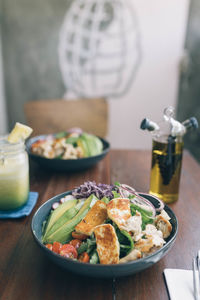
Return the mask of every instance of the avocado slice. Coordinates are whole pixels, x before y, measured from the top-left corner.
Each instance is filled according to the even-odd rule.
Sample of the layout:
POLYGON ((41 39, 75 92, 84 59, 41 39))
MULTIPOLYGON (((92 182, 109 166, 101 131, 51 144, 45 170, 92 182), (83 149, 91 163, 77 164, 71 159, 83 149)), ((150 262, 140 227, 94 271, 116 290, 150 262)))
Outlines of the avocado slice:
POLYGON ((48 221, 46 226, 45 231, 43 235, 43 240, 47 236, 49 231, 53 225, 57 222, 58 218, 59 220, 63 214, 71 208, 76 205, 77 201, 77 199, 71 199, 73 200, 69 200, 59 205, 56 209, 52 211, 48 219, 48 221))
POLYGON ((88 147, 90 156, 93 156, 97 155, 101 153, 103 149, 103 144, 101 140, 97 137, 95 135, 84 133, 82 136, 82 137, 85 141, 88 147))
POLYGON ((83 150, 84 156, 85 157, 91 156, 90 155, 89 150, 87 144, 84 139, 83 140, 81 136, 77 141, 77 145, 83 150))
POLYGON ((45 242, 46 239, 56 231, 64 224, 68 221, 72 219, 78 212, 79 210, 78 206, 74 206, 70 208, 53 224, 53 225, 48 231, 43 238, 43 242, 45 242))
POLYGON ((88 139, 88 143, 90 150, 90 155, 93 156, 97 155, 101 153, 103 149, 103 144, 101 140, 97 137, 96 136, 92 136, 88 139))
POLYGON ((77 145, 82 148, 83 152, 85 157, 93 156, 97 155, 101 153, 103 149, 103 144, 101 140, 96 136, 91 134, 85 133, 84 133, 78 138, 77 143, 77 145))
POLYGON ((66 222, 54 232, 46 238, 44 242, 47 243, 52 243, 56 241, 62 243, 64 243, 71 239, 71 234, 75 227, 85 216, 89 210, 90 209, 90 205, 92 201, 95 196, 94 195, 90 195, 86 200, 84 204, 76 215, 70 220, 69 220, 66 222))

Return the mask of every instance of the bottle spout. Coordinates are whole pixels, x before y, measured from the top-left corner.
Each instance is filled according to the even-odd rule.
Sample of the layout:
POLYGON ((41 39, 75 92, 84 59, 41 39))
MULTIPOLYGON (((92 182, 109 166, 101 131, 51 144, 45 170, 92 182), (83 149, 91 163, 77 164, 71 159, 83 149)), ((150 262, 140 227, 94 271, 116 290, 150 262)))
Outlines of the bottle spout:
POLYGON ((146 118, 142 120, 140 127, 142 130, 146 130, 151 131, 158 130, 159 128, 159 126, 154 122, 146 118))
POLYGON ((189 129, 197 129, 198 127, 198 122, 196 118, 192 117, 188 119, 181 123, 174 118, 175 113, 174 112, 174 108, 171 106, 164 108, 163 119, 164 120, 158 123, 158 124, 146 118, 142 120, 141 124, 140 125, 140 129, 150 131, 154 139, 162 141, 164 141, 164 140, 168 143, 173 143, 176 139, 179 140, 187 133, 189 129))
POLYGON ((188 129, 192 128, 197 129, 199 127, 197 119, 194 117, 192 117, 188 119, 183 122, 182 124, 188 129))

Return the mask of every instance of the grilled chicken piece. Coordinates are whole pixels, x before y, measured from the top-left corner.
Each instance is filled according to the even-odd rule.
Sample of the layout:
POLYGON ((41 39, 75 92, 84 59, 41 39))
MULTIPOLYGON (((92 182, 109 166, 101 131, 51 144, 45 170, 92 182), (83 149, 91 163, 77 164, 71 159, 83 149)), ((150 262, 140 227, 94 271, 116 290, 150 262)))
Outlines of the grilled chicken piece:
POLYGON ((162 238, 163 238, 163 236, 162 232, 155 227, 155 225, 151 224, 147 224, 144 231, 143 230, 143 234, 150 235, 157 235, 162 238))
POLYGON ((128 255, 119 260, 119 263, 125 263, 129 261, 133 261, 141 258, 142 256, 141 252, 137 249, 133 249, 128 255))
POLYGON ((141 239, 135 243, 135 249, 137 249, 142 252, 142 253, 144 257, 154 252, 162 247, 165 243, 164 239, 163 238, 163 233, 159 230, 152 224, 147 224, 145 230, 143 231, 142 232, 145 237, 141 239))
POLYGON ((162 233, 159 231, 155 232, 157 233, 151 234, 146 234, 145 238, 140 239, 139 241, 135 243, 135 249, 137 249, 141 251, 144 255, 145 256, 149 254, 154 252, 162 247, 165 243, 164 239, 162 237, 162 233))
POLYGON ((161 216, 167 220, 170 220, 171 218, 170 217, 164 209, 162 211, 161 209, 160 215, 163 215, 161 216))
POLYGON ((106 205, 103 201, 99 200, 98 200, 89 211, 80 223, 75 227, 75 231, 89 236, 93 233, 94 228, 99 225, 104 223, 107 218, 107 210, 106 205))
POLYGON ((135 249, 137 249, 143 253, 147 253, 150 252, 151 248, 154 246, 153 239, 153 238, 150 234, 148 237, 147 235, 145 239, 141 239, 137 242, 135 244, 135 249))
POLYGON ((125 198, 115 198, 108 203, 107 208, 108 217, 115 223, 116 223, 119 228, 123 230, 123 226, 127 223, 125 222, 131 217, 130 204, 130 200, 125 198))
POLYGON ((141 215, 137 210, 135 215, 130 217, 130 218, 126 220, 124 226, 121 226, 121 229, 123 229, 127 231, 128 232, 132 232, 133 234, 134 240, 137 241, 141 238, 143 234, 142 233, 142 227, 141 229, 142 223, 142 219, 141 215))
POLYGON ((170 234, 172 230, 172 226, 170 222, 165 218, 161 215, 159 215, 156 217, 155 224, 156 228, 162 232, 163 234, 163 238, 166 239, 170 234))
POLYGON ((100 264, 115 264, 119 263, 119 253, 120 251, 118 239, 114 228, 111 224, 104 224, 98 226, 94 229, 94 233, 96 238, 97 250, 99 257, 100 260, 100 264))
POLYGON ((164 239, 163 238, 163 234, 160 230, 156 230, 158 229, 152 224, 147 224, 145 229, 146 230, 142 232, 148 237, 150 237, 150 235, 153 239, 153 246, 157 248, 158 249, 164 245, 166 243, 164 239))

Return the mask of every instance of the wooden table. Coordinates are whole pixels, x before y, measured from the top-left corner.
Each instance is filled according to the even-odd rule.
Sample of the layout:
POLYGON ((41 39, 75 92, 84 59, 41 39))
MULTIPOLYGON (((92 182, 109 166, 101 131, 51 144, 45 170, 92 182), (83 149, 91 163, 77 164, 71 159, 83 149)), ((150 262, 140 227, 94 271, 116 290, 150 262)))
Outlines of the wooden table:
POLYGON ((200 167, 187 151, 184 154, 179 201, 171 206, 179 219, 179 231, 177 239, 172 249, 163 259, 152 267, 138 274, 116 280, 116 294, 114 299, 112 292, 112 280, 81 277, 68 272, 58 267, 46 258, 33 239, 30 228, 31 219, 37 208, 47 200, 57 194, 71 189, 88 180, 93 180, 97 182, 110 183, 117 181, 131 185, 138 191, 148 192, 151 154, 147 151, 112 150, 108 156, 96 166, 89 170, 71 175, 63 173, 59 174, 43 170, 35 165, 31 165, 31 190, 39 192, 39 198, 36 206, 30 216, 22 219, 14 220, 0 220, 0 299, 13 300, 62 299, 77 300, 82 299, 109 300, 113 299, 120 300, 140 300, 169 299, 166 289, 163 276, 163 268, 176 268, 191 269, 192 258, 200 247, 200 167))

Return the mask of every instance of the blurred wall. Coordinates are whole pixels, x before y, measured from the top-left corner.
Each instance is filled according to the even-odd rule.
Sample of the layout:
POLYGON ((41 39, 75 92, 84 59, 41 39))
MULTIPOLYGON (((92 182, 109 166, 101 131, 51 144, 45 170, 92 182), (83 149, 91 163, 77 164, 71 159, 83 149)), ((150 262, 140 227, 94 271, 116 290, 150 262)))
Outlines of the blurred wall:
MULTIPOLYGON (((158 0, 132 0, 138 19, 142 49, 142 61, 134 82, 127 94, 120 98, 114 99, 108 99, 110 108, 110 128, 108 137, 113 147, 122 148, 151 148, 151 138, 149 134, 141 131, 139 127, 142 119, 148 117, 156 121, 160 120, 164 107, 171 105, 176 106, 179 72, 178 68, 183 49, 187 19, 189 0, 162 1, 158 0)), ((8 110, 9 127, 11 128, 16 121, 24 122, 23 105, 26 101, 39 99, 62 98, 65 92, 58 64, 58 57, 57 50, 59 30, 66 12, 72 1, 62 0, 58 1, 50 0, 17 0, 0 0, 2 4, 2 33, 6 99, 8 110)))
POLYGON ((2 53, 1 33, 1 29, 0 31, 0 135, 2 135, 6 133, 7 131, 7 115, 5 99, 4 88, 3 68, 2 53))
MULTIPOLYGON (((200 0, 191 0, 191 4, 190 8, 188 25, 185 44, 185 56, 182 62, 181 74, 180 79, 178 108, 177 112, 178 118, 182 121, 191 117, 191 116, 195 116, 199 123, 200 128, 200 49, 200 8, 200 0)), ((200 163, 200 130, 196 130, 187 133, 184 138, 185 148, 189 149, 190 151, 198 160, 200 163)))
POLYGON ((124 148, 151 148, 151 135, 147 132, 142 132, 139 128, 142 119, 146 117, 159 122, 162 118, 164 108, 170 105, 176 107, 177 104, 179 79, 179 64, 183 54, 184 45, 187 22, 189 6, 189 0, 178 0, 168 1, 154 0, 150 1, 142 0, 133 0, 137 12, 141 35, 141 42, 143 55, 141 64, 132 87, 124 97, 118 101, 114 100, 110 101, 111 114, 110 135, 114 146, 124 148))
POLYGON ((58 66, 57 46, 58 40, 58 33, 65 13, 71 1, 61 0, 59 2, 52 0, 17 0, 0 0, 2 3, 2 33, 3 55, 4 66, 5 88, 8 112, 9 128, 12 128, 16 121, 24 122, 23 104, 27 101, 38 99, 58 98, 62 96, 65 91, 58 66))

